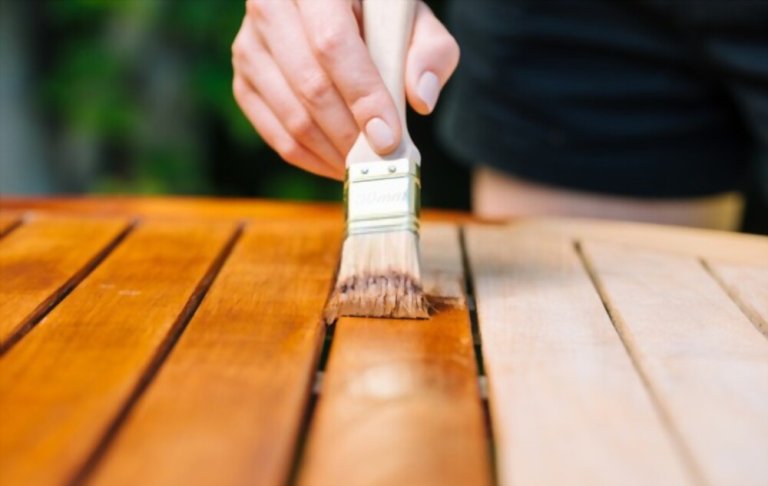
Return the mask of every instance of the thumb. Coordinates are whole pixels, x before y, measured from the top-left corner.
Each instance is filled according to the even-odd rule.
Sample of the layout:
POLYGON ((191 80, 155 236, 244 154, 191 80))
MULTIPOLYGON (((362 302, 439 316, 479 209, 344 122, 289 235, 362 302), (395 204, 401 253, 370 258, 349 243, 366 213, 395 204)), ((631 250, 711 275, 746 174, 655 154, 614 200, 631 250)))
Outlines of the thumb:
POLYGON ((433 111, 441 90, 455 70, 459 60, 460 52, 457 42, 424 2, 419 2, 414 23, 412 39, 406 61, 406 95, 409 103, 415 111, 423 115, 427 115, 433 111))

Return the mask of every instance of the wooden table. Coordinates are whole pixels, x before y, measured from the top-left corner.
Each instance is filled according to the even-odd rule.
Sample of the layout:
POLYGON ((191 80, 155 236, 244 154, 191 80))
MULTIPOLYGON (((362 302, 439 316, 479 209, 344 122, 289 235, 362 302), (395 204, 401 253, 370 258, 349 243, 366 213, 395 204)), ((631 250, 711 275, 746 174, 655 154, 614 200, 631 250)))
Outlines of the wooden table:
POLYGON ((1 200, 0 206, 0 482, 5 485, 93 484, 120 485, 210 484, 407 485, 687 484, 768 485, 768 238, 633 224, 556 220, 522 220, 507 224, 479 224, 459 214, 427 213, 422 235, 425 281, 429 291, 460 303, 441 310, 429 321, 342 318, 333 328, 320 321, 337 262, 343 227, 340 207, 267 202, 166 199, 1 200))

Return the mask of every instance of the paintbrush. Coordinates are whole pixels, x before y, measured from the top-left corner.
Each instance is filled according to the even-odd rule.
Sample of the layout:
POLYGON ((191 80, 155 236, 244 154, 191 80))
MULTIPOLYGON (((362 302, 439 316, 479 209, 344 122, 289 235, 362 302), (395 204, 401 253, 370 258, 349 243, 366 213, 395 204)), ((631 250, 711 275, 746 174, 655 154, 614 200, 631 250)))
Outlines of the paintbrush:
POLYGON ((345 203, 346 207, 346 238, 343 245, 337 281, 326 309, 326 318, 330 322, 338 316, 359 316, 405 318, 428 318, 427 303, 422 289, 418 240, 420 195, 420 154, 409 136, 406 125, 404 80, 405 58, 411 36, 416 4, 415 0, 363 0, 363 28, 367 47, 397 108, 402 129, 402 139, 398 147, 388 155, 380 156, 370 146, 362 132, 346 157, 345 203))

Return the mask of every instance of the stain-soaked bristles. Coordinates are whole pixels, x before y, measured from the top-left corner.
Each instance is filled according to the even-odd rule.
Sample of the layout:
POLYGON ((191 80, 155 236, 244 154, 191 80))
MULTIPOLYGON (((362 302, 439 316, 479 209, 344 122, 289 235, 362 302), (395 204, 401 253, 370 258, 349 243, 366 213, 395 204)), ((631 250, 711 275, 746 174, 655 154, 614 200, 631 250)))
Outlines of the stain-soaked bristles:
POLYGON ((331 295, 326 311, 326 321, 330 323, 340 316, 357 316, 403 318, 428 318, 428 306, 422 289, 417 235, 411 231, 388 232, 348 236, 343 247, 337 283, 331 295))

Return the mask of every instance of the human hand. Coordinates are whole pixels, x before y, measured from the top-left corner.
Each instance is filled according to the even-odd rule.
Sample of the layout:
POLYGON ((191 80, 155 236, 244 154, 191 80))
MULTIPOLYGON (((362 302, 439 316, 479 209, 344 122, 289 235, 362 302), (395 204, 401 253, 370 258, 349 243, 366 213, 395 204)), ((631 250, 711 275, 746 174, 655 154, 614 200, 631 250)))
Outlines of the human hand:
MULTIPOLYGON (((344 159, 361 130, 365 133, 371 146, 377 153, 386 154, 399 145, 402 132, 395 105, 370 57, 361 35, 361 0, 247 0, 245 17, 232 46, 232 59, 234 71, 233 90, 237 103, 264 140, 287 162, 319 175, 337 179, 344 178, 344 159)), ((424 3, 419 0, 414 23, 413 34, 406 60, 405 75, 406 97, 413 109, 422 115, 431 113, 442 88, 455 69, 459 58, 459 49, 455 40, 424 3)))

